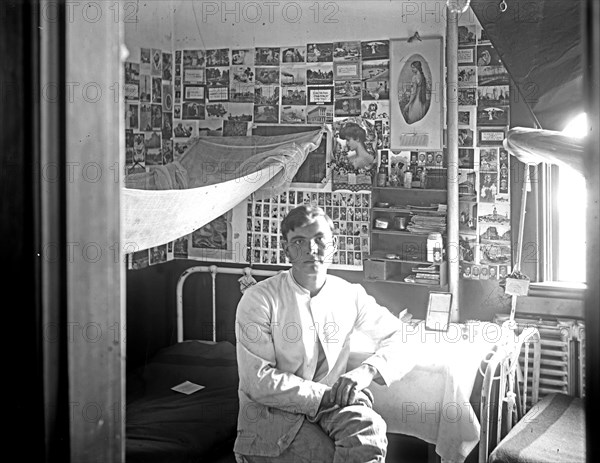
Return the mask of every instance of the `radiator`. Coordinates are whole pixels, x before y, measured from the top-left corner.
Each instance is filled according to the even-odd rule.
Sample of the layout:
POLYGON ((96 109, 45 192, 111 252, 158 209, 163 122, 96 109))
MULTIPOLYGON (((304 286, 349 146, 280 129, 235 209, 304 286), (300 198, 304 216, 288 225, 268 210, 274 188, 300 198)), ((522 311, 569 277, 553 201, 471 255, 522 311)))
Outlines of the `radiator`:
MULTIPOLYGON (((527 317, 516 317, 519 334, 526 326, 534 326, 539 330, 541 338, 541 352, 539 398, 549 394, 557 392, 574 396, 585 397, 585 327, 583 322, 576 319, 527 317)), ((493 321, 500 324, 508 320, 509 316, 502 314, 496 314, 493 321)), ((529 362, 529 368, 533 368, 532 357, 529 362)), ((531 375, 529 375, 528 388, 531 387, 531 375)))

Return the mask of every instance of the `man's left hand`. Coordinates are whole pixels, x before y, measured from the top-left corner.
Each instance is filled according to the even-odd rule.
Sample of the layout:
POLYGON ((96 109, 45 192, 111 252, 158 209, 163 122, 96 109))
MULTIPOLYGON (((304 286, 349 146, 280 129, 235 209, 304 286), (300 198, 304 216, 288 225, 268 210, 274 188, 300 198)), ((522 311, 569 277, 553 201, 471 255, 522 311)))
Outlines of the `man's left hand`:
POLYGON ((363 364, 358 367, 344 374, 336 381, 329 392, 330 396, 330 402, 334 402, 341 407, 352 405, 355 401, 357 393, 368 387, 377 373, 377 369, 367 364, 363 364))

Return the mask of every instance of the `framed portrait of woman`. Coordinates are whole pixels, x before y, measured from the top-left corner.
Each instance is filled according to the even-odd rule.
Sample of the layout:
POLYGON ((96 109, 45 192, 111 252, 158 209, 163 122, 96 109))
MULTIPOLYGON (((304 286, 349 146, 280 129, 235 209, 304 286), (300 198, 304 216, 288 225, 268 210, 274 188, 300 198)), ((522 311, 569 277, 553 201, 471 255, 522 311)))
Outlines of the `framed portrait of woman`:
POLYGON ((442 150, 443 141, 443 113, 444 89, 442 36, 432 36, 414 40, 400 39, 390 40, 390 95, 391 149, 405 150, 410 149, 442 150))

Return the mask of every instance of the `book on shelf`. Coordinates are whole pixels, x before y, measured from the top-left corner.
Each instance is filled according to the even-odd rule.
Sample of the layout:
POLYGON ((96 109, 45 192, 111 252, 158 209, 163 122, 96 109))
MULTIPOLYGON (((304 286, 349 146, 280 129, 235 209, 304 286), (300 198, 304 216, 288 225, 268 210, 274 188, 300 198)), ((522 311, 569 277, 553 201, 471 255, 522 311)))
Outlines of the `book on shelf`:
POLYGON ((440 277, 440 275, 439 274, 427 273, 416 273, 414 278, 421 279, 435 280, 439 281, 440 277))

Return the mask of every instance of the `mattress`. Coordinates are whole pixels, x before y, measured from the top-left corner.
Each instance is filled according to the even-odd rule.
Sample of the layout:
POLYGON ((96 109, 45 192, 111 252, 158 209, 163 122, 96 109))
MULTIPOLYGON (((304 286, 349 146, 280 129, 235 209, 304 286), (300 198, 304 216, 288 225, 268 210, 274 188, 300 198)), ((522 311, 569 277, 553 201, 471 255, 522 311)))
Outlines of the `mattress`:
POLYGON ((557 393, 546 396, 535 405, 529 411, 513 428, 490 455, 489 463, 585 463, 586 459, 585 446, 585 411, 582 399, 557 393))
POLYGON ((126 461, 130 463, 145 462, 177 463, 207 461, 234 461, 232 448, 235 439, 238 410, 238 376, 234 345, 228 342, 208 343, 201 341, 185 341, 163 349, 144 366, 132 374, 128 379, 126 418, 126 461), (189 395, 173 391, 172 387, 185 381, 201 385, 205 388, 189 395))

